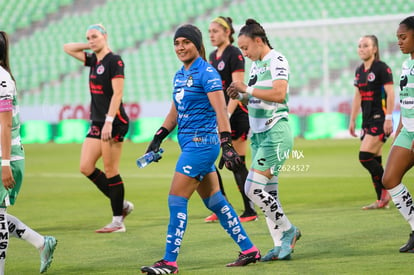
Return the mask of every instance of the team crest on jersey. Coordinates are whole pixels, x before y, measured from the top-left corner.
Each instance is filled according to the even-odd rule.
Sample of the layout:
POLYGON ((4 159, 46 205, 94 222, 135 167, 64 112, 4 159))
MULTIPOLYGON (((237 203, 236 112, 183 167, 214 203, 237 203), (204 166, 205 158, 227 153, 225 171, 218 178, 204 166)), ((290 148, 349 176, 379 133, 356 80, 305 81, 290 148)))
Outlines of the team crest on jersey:
POLYGON ((191 76, 189 76, 186 83, 187 87, 191 87, 193 84, 193 77, 191 76))
POLYGON ((225 66, 225 62, 224 61, 220 61, 217 67, 218 70, 221 71, 223 70, 225 66))
POLYGON ((97 74, 100 75, 104 73, 105 69, 103 65, 102 64, 98 66, 97 69, 97 74))
POLYGON ((375 74, 372 72, 370 72, 367 77, 367 79, 369 82, 373 82, 375 79, 375 74))

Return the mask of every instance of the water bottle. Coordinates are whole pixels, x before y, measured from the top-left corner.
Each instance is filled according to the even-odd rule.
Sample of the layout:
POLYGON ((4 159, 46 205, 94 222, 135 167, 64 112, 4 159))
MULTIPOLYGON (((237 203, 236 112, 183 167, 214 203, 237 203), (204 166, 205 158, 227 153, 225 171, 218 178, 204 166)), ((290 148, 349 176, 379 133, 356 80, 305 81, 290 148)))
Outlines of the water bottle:
POLYGON ((158 152, 151 151, 138 158, 136 161, 136 163, 139 168, 143 168, 145 167, 152 162, 160 159, 162 154, 164 151, 161 147, 158 152))

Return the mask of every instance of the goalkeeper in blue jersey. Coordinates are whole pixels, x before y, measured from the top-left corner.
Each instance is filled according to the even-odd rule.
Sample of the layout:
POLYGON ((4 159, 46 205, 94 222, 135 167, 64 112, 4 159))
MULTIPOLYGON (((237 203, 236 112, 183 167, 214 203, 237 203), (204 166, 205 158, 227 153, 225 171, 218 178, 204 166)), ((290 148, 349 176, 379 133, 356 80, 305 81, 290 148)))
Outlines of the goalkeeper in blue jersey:
POLYGON ((9 64, 9 48, 8 35, 4 32, 0 30, 0 113, 1 167, 0 204, 0 275, 5 273, 5 264, 7 248, 9 243, 9 236, 11 236, 27 241, 39 250, 41 263, 40 268, 40 273, 44 273, 52 263, 53 254, 57 244, 57 240, 51 236, 43 236, 33 230, 22 222, 16 217, 8 214, 6 210, 8 206, 14 204, 22 184, 25 166, 24 151, 20 139, 20 130, 19 109, 17 103, 16 85, 9 64))
POLYGON ((188 201, 194 192, 197 191, 207 208, 217 215, 222 226, 240 248, 241 252, 238 258, 227 266, 243 266, 261 259, 259 251, 252 243, 244 230, 236 213, 230 204, 226 201, 219 188, 218 179, 214 164, 218 156, 221 145, 223 158, 227 168, 231 170, 238 169, 241 165, 241 159, 232 146, 230 127, 220 76, 217 72, 205 59, 205 51, 200 30, 192 25, 183 25, 177 29, 174 38, 174 47, 177 57, 184 65, 176 72, 173 82, 173 102, 162 126, 156 133, 147 151, 158 151, 162 141, 177 125, 178 129, 178 140, 181 150, 170 189, 168 199, 170 218, 168 227, 165 253, 163 258, 151 266, 142 266, 141 271, 150 274, 173 274, 178 272, 177 259, 187 224, 187 213, 188 201))

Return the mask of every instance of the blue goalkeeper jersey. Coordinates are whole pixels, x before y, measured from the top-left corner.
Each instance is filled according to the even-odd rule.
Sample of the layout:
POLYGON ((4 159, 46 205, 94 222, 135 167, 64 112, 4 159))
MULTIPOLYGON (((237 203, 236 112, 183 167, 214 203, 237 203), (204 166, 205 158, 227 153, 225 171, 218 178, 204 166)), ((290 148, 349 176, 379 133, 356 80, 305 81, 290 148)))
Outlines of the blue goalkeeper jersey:
POLYGON ((218 144, 217 127, 216 113, 211 105, 207 95, 208 93, 222 90, 222 82, 219 73, 206 61, 200 57, 196 59, 188 70, 183 67, 175 73, 173 83, 174 89, 173 94, 173 98, 177 113, 178 139, 181 147, 191 144, 195 146, 203 144, 218 144))

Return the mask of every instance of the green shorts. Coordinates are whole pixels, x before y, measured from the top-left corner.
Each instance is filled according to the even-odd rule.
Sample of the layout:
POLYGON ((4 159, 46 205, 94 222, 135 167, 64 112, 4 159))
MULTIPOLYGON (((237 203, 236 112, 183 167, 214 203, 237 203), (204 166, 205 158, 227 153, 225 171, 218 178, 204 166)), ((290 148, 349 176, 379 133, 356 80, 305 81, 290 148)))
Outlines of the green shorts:
POLYGON ((290 126, 287 120, 281 119, 268 131, 260 133, 254 133, 251 138, 252 163, 251 168, 261 171, 266 171, 267 169, 271 169, 271 173, 276 176, 277 176, 281 167, 289 156, 293 147, 293 138, 290 126))
POLYGON ((397 146, 405 148, 409 150, 411 150, 413 141, 414 141, 414 132, 409 132, 403 127, 397 137, 394 141, 393 146, 397 146))
MULTIPOLYGON (((11 161, 11 167, 13 176, 15 181, 15 185, 14 188, 7 190, 4 188, 3 184, 0 184, 0 204, 3 206, 7 206, 8 203, 4 202, 7 196, 10 203, 10 205, 14 205, 15 202, 17 198, 17 196, 21 187, 23 179, 25 166, 25 159, 21 159, 23 160, 11 161)), ((1 175, 1 168, 0 170, 0 177, 1 175)))

